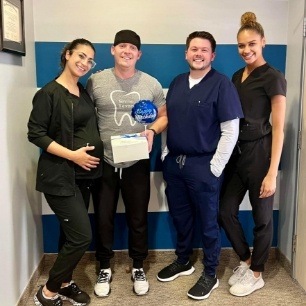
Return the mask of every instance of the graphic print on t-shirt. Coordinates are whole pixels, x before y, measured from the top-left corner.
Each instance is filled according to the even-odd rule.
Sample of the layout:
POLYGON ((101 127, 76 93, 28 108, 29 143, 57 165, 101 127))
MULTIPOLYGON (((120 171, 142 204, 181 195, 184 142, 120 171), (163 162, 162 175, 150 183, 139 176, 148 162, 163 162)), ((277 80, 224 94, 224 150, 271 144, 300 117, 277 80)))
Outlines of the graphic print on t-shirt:
POLYGON ((140 99, 140 95, 139 93, 134 91, 134 92, 127 93, 124 91, 119 90, 111 91, 110 98, 114 106, 114 120, 117 125, 117 126, 121 126, 123 121, 126 116, 128 121, 129 120, 131 126, 133 126, 137 123, 131 116, 131 110, 135 103, 137 103, 140 99))

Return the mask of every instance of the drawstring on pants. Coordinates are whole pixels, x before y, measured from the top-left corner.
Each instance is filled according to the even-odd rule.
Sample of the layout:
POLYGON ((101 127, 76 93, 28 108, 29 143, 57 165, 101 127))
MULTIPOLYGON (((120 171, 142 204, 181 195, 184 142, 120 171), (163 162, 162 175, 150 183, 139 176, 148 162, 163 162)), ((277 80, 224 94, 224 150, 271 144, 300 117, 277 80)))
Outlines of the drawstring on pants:
POLYGON ((115 168, 115 172, 118 172, 118 169, 119 169, 119 177, 121 181, 122 178, 122 168, 121 168, 115 168))
POLYGON ((186 155, 180 155, 176 158, 176 162, 179 164, 179 168, 182 169, 184 166, 185 165, 186 155))

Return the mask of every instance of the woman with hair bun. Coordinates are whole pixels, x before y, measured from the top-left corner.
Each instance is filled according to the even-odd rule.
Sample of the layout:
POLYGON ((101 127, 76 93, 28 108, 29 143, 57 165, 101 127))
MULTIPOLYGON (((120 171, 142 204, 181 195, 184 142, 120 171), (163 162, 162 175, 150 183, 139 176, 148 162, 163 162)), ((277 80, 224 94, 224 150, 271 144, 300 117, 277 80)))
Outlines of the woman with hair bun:
POLYGON ((94 186, 95 180, 102 175, 102 167, 99 160, 103 157, 103 143, 100 138, 97 123, 96 110, 90 97, 78 80, 95 66, 94 58, 95 48, 88 40, 81 38, 68 43, 63 50, 61 56, 61 66, 63 70, 59 76, 39 90, 33 98, 33 105, 28 124, 28 139, 42 150, 38 163, 36 189, 43 193, 50 207, 54 212, 58 219, 65 238, 65 243, 60 243, 61 247, 56 260, 49 273, 49 278, 45 285, 40 287, 34 298, 35 304, 39 306, 63 306, 62 300, 68 300, 74 305, 82 306, 86 305, 91 301, 89 295, 80 289, 72 279, 73 271, 92 241, 91 226, 87 210, 89 205, 90 191, 94 186))
POLYGON ((240 123, 240 131, 237 146, 226 168, 222 194, 220 202, 220 222, 225 231, 227 236, 240 259, 240 265, 233 270, 233 275, 229 278, 230 293, 236 296, 245 296, 263 287, 265 283, 262 277, 264 266, 268 258, 273 236, 273 203, 277 176, 283 144, 286 101, 286 81, 282 73, 269 65, 263 57, 263 49, 266 43, 263 27, 256 21, 255 13, 247 12, 241 16, 241 26, 237 35, 238 51, 245 63, 245 67, 234 73, 232 80, 236 87, 241 101, 244 117, 240 123), (254 235, 253 248, 251 252, 238 217, 240 204, 248 190, 255 227, 253 231, 254 235))

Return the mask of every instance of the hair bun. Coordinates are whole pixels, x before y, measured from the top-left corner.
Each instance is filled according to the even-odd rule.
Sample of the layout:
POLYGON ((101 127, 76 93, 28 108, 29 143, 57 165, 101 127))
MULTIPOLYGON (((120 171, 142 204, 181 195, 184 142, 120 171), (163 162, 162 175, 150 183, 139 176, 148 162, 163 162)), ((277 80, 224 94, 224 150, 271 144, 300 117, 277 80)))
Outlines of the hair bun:
POLYGON ((252 12, 245 12, 241 17, 241 26, 243 26, 247 24, 255 23, 256 21, 256 15, 252 12))

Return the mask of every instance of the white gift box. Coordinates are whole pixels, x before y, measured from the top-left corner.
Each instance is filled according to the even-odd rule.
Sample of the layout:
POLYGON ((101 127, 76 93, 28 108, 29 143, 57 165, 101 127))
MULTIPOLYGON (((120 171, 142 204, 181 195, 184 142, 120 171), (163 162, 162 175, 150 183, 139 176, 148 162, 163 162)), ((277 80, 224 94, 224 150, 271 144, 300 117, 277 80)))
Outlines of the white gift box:
POLYGON ((113 156, 114 163, 117 163, 133 161, 144 159, 149 159, 148 144, 146 137, 142 136, 138 133, 136 134, 128 134, 115 136, 111 136, 111 141, 113 156))

